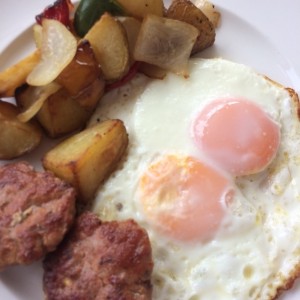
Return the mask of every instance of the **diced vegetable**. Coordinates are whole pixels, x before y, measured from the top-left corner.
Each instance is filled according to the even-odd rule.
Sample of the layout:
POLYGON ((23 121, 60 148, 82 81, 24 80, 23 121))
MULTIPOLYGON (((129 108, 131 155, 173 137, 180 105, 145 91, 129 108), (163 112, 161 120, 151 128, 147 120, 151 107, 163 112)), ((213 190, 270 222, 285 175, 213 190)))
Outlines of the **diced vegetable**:
POLYGON ((152 14, 157 16, 162 17, 164 12, 164 7, 163 0, 117 0, 124 9, 128 15, 136 17, 141 19, 148 15, 148 14, 152 14))
POLYGON ((115 168, 127 148, 128 140, 126 130, 123 124, 120 120, 109 120, 88 128, 62 142, 46 154, 43 159, 43 165, 46 170, 50 170, 59 177, 72 184, 77 190, 80 196, 80 200, 84 203, 92 200, 99 186, 111 173, 115 168))
POLYGON ((128 42, 125 29, 116 19, 109 14, 105 13, 98 22, 96 22, 86 35, 85 37, 90 43, 94 51, 96 58, 100 65, 102 69, 104 76, 105 80, 116 80, 124 76, 127 72, 129 68, 129 49, 128 42))
POLYGON ((96 107, 104 93, 105 89, 105 82, 103 78, 98 77, 87 87, 75 96, 72 97, 80 106, 91 113, 95 110, 96 107))
POLYGON ((141 22, 135 18, 134 17, 130 17, 124 16, 126 17, 119 17, 117 18, 123 26, 125 29, 128 41, 129 51, 131 63, 132 64, 134 60, 133 57, 134 50, 138 35, 140 30, 141 24, 141 22))
MULTIPOLYGON (((76 96, 71 96, 66 89, 62 88, 47 98, 38 112, 36 116, 37 119, 48 135, 53 138, 59 137, 72 132, 75 130, 83 128, 96 107, 104 92, 104 81, 98 77, 94 82, 87 87, 76 96)), ((25 110, 33 104, 38 98, 37 91, 41 88, 26 85, 16 90, 16 98, 18 106, 22 109, 25 110)))
POLYGON ((194 0, 193 2, 208 18, 212 23, 215 28, 217 28, 219 25, 221 17, 221 15, 215 8, 214 4, 206 0, 194 0))
POLYGON ((95 22, 99 20, 102 15, 106 12, 110 13, 112 15, 124 15, 124 10, 116 0, 81 0, 76 10, 74 20, 74 26, 77 34, 82 37, 88 32, 95 22))
POLYGON ((38 86, 35 90, 36 99, 32 102, 30 106, 26 108, 27 109, 18 115, 18 119, 22 122, 26 122, 33 118, 40 110, 43 105, 47 99, 49 97, 57 92, 61 87, 60 85, 53 82, 45 86, 39 87, 38 86))
POLYGON ((18 108, 14 105, 10 103, 6 102, 0 100, 0 159, 12 159, 20 156, 31 151, 37 147, 40 143, 42 136, 40 128, 35 124, 31 122, 27 123, 20 122, 17 117, 20 112, 18 108))
POLYGON ((41 60, 27 77, 27 83, 33 86, 41 86, 46 85, 53 81, 61 72, 72 60, 76 54, 77 46, 77 41, 73 35, 63 24, 56 20, 52 20, 44 19, 42 24, 43 28, 43 32, 41 49, 41 60))
POLYGON ((145 62, 188 77, 187 68, 187 63, 191 53, 191 51, 198 35, 198 30, 193 26, 181 21, 158 17, 153 15, 149 15, 144 18, 136 44, 134 54, 135 60, 145 62))
POLYGON ((166 70, 154 65, 143 62, 140 64, 139 71, 142 73, 147 76, 151 78, 158 79, 162 79, 167 75, 167 71, 166 70))
POLYGON ((42 26, 38 24, 35 24, 33 27, 33 35, 35 43, 37 49, 41 49, 42 45, 42 42, 43 30, 42 26))
POLYGON ((79 44, 74 58, 68 65, 59 75, 56 80, 59 84, 66 88, 70 95, 75 95, 82 91, 93 82, 97 78, 102 76, 102 73, 93 51, 88 41, 83 39, 79 44))
POLYGON ((25 83, 28 75, 39 62, 40 60, 40 50, 36 50, 30 54, 26 57, 12 66, 0 73, 0 97, 10 97, 14 96, 14 93, 17 87, 18 87, 25 83))
POLYGON ((141 64, 141 62, 135 62, 130 68, 127 74, 122 78, 117 81, 114 82, 106 85, 105 90, 107 92, 116 88, 118 88, 124 85, 134 78, 138 71, 141 64))
POLYGON ((70 28, 70 11, 73 7, 73 5, 70 0, 56 0, 53 5, 46 7, 42 13, 36 16, 36 19, 37 23, 41 25, 44 19, 51 19, 56 20, 60 22, 66 26, 70 28))
POLYGON ((214 43, 215 37, 215 30, 213 24, 209 20, 206 15, 189 0, 174 0, 168 9, 166 15, 169 18, 179 20, 195 26, 199 31, 196 42, 192 50, 192 54, 196 53, 205 49, 209 47, 214 43))

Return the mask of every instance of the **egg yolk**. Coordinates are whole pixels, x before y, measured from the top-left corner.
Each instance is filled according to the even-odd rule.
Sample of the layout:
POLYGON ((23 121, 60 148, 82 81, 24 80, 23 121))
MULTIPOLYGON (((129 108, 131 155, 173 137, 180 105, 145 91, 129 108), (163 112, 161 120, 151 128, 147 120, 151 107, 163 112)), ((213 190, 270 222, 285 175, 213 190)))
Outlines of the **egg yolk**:
POLYGON ((280 130, 278 125, 257 105, 247 100, 241 99, 222 99, 209 103, 197 116, 192 127, 192 134, 197 146, 208 156, 223 168, 234 175, 249 175, 263 170, 272 160, 275 156, 280 143, 280 130))
POLYGON ((174 155, 167 155, 162 157, 157 161, 151 164, 141 177, 139 183, 138 193, 140 202, 146 218, 158 229, 163 233, 175 239, 186 241, 205 241, 213 237, 223 219, 225 211, 226 203, 233 197, 233 189, 229 181, 225 176, 209 166, 191 157, 174 155))

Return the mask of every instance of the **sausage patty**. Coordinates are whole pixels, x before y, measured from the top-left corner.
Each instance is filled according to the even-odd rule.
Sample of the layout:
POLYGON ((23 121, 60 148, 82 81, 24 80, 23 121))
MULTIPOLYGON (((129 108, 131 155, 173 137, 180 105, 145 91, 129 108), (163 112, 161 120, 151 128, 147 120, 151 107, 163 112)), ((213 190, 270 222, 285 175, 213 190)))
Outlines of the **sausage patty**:
POLYGON ((61 241, 73 222, 75 214, 75 202, 76 198, 74 189, 64 182, 56 177, 50 172, 38 172, 26 162, 19 162, 0 167, 0 269, 13 265, 28 264, 40 259, 47 253, 54 250, 61 241))
POLYGON ((90 212, 83 212, 76 221, 74 226, 68 234, 65 240, 60 245, 55 252, 49 253, 44 260, 44 290, 48 300, 69 300, 73 299, 80 300, 87 300, 91 299, 102 300, 109 299, 114 300, 142 300, 151 299, 152 290, 151 281, 151 276, 153 265, 151 254, 151 248, 147 233, 134 220, 121 221, 101 222, 97 216, 90 212))

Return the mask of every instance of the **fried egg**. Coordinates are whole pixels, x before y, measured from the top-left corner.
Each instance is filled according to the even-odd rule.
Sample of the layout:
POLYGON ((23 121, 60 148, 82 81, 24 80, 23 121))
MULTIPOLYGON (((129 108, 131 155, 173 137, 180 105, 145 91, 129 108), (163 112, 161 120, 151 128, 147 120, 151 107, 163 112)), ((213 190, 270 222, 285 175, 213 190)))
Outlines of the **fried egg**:
POLYGON ((120 220, 132 218, 139 222, 148 232, 151 242, 154 262, 153 279, 153 299, 203 300, 228 299, 273 299, 280 289, 289 284, 299 271, 300 255, 300 158, 298 153, 300 148, 300 130, 297 112, 297 95, 260 75, 248 67, 221 59, 202 59, 197 58, 189 60, 189 79, 169 73, 164 80, 152 80, 140 74, 130 83, 105 95, 91 122, 114 118, 123 120, 128 131, 130 143, 127 153, 119 167, 99 190, 93 210, 104 220, 120 220))

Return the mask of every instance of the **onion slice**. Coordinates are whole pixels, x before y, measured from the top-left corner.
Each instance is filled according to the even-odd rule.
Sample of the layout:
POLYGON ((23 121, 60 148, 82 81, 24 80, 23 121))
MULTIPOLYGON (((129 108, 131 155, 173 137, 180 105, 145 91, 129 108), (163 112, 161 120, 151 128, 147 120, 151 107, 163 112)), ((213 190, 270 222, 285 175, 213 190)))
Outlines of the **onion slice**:
POLYGON ((37 96, 37 100, 33 102, 33 104, 23 112, 21 113, 17 116, 18 120, 24 123, 27 122, 35 116, 41 108, 48 97, 57 92, 61 87, 60 85, 54 82, 51 82, 51 83, 47 85, 42 87, 38 87, 36 92, 37 96))
POLYGON ((77 40, 73 35, 63 24, 56 20, 44 19, 42 23, 43 30, 42 31, 41 54, 41 59, 39 63, 32 71, 27 78, 27 84, 34 86, 43 86, 48 84, 53 81, 70 62, 71 62, 75 55, 77 47, 77 40))
POLYGON ((195 27, 187 23, 177 20, 164 18, 151 15, 147 15, 143 20, 134 51, 134 59, 137 61, 142 61, 159 67, 172 72, 188 77, 187 67, 189 58, 199 32, 195 27))
POLYGON ((43 29, 43 27, 41 25, 37 24, 36 23, 33 27, 33 33, 35 44, 38 49, 41 49, 42 45, 43 29))

